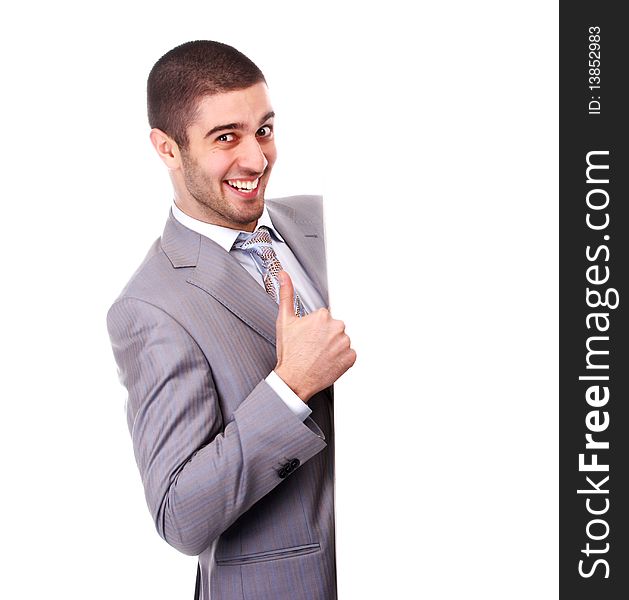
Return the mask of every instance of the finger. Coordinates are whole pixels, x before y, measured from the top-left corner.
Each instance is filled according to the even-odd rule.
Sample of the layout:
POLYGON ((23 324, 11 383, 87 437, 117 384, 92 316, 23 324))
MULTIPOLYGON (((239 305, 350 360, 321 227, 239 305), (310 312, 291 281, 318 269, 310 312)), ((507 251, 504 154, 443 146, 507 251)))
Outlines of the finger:
POLYGON ((295 317, 294 298, 294 290, 291 278, 286 271, 280 271, 277 276, 280 284, 279 301, 279 309, 278 318, 287 319, 295 317))

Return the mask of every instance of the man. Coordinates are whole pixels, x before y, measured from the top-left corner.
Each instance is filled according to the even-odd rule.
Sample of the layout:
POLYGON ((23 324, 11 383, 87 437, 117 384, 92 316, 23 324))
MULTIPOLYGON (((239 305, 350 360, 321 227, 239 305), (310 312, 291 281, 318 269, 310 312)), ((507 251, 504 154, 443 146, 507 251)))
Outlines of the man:
POLYGON ((196 597, 207 600, 330 600, 336 598, 334 527, 333 401, 331 386, 356 360, 342 322, 332 318, 328 310, 320 197, 297 197, 265 202, 264 193, 275 160, 274 115, 263 74, 250 60, 229 45, 199 40, 172 49, 155 64, 148 78, 148 109, 152 144, 169 171, 174 190, 174 203, 163 233, 110 310, 107 323, 121 379, 128 391, 128 422, 148 504, 159 534, 179 551, 199 557, 196 597))

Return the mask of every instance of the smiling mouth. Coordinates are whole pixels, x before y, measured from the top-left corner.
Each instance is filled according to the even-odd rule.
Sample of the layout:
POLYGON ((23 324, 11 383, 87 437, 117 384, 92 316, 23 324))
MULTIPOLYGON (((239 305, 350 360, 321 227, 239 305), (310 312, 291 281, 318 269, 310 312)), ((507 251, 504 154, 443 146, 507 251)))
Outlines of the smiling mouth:
POLYGON ((242 180, 236 179, 224 180, 228 185, 234 189, 241 192, 251 192, 257 189, 259 182, 259 177, 254 180, 242 180))

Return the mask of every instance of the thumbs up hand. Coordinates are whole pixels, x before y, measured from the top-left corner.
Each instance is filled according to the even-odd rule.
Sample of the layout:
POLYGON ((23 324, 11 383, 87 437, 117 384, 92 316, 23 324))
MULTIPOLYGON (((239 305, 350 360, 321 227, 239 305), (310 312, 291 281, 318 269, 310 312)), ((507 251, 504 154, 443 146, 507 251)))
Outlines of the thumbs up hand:
POLYGON ((278 274, 280 289, 279 311, 276 326, 276 339, 277 361, 275 372, 306 404, 313 395, 331 385, 353 365, 356 359, 356 353, 350 346, 350 340, 345 331, 344 322, 332 318, 328 309, 323 308, 300 318, 294 315, 294 290, 290 276, 284 270, 278 274))

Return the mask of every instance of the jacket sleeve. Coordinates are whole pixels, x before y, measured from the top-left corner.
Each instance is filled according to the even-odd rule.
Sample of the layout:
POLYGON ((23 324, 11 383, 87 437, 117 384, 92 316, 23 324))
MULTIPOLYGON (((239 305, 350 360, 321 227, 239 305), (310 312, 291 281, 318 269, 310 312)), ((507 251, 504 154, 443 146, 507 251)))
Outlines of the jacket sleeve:
POLYGON ((136 461, 140 471, 148 505, 159 533, 169 544, 188 555, 200 554, 243 513, 283 481, 278 473, 284 462, 297 458, 303 464, 327 445, 311 418, 302 423, 263 379, 235 410, 231 422, 224 424, 211 371, 205 356, 190 334, 166 312, 142 300, 123 298, 114 304, 107 315, 108 328, 121 381, 128 391, 127 415, 136 461))

